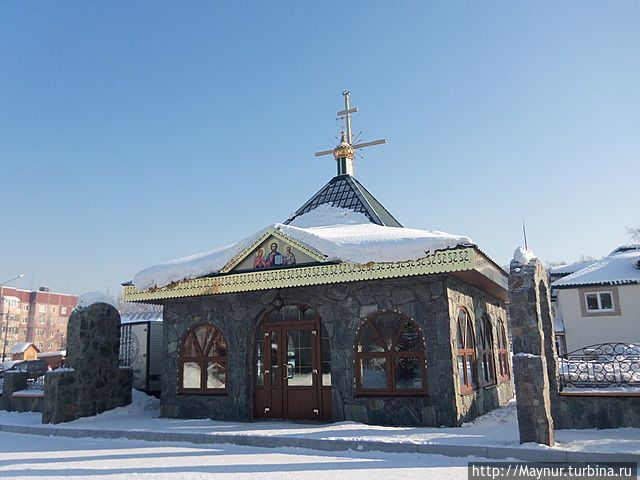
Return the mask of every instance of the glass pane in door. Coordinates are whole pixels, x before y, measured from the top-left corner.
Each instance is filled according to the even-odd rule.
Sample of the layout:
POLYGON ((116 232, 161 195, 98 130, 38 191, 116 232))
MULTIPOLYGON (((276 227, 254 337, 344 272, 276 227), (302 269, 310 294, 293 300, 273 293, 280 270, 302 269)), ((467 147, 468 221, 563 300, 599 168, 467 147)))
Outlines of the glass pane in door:
POLYGON ((270 333, 270 363, 271 383, 272 387, 277 387, 279 379, 278 357, 279 339, 278 332, 273 329, 270 333))
POLYGON ((313 386, 313 338, 311 330, 304 329, 302 330, 291 330, 287 332, 287 357, 286 370, 288 386, 313 386))

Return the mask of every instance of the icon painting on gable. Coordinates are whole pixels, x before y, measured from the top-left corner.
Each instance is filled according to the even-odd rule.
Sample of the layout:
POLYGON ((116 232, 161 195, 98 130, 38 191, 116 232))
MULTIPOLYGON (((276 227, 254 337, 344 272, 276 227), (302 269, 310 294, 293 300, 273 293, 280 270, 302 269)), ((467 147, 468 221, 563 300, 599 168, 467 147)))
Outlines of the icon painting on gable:
POLYGON ((239 271, 294 267, 304 265, 314 264, 324 259, 320 256, 314 258, 312 252, 308 252, 301 248, 273 235, 269 235, 239 262, 232 270, 239 271))
POLYGON ((279 250, 279 246, 277 242, 273 242, 269 244, 270 252, 265 256, 264 248, 260 248, 256 251, 253 262, 253 267, 257 269, 258 268, 273 267, 292 266, 296 264, 296 257, 292 250, 291 246, 287 245, 285 247, 285 254, 283 255, 279 250))

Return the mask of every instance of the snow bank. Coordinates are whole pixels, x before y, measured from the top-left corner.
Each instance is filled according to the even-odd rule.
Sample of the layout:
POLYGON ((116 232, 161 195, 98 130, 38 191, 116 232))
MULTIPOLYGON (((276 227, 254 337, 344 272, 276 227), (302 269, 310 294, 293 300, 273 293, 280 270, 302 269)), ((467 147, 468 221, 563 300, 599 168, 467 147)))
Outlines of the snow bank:
POLYGON ((101 420, 135 416, 148 417, 155 418, 159 416, 160 400, 143 392, 133 389, 132 392, 132 403, 126 406, 112 409, 91 417, 86 417, 81 420, 85 421, 101 420))
POLYGON ((435 251, 463 245, 473 245, 472 240, 466 236, 452 235, 444 232, 382 226, 371 223, 364 215, 350 210, 327 205, 323 205, 298 218, 291 225, 276 224, 264 229, 234 245, 165 263, 144 269, 134 276, 133 283, 138 290, 144 290, 155 287, 162 287, 178 281, 196 278, 217 273, 232 259, 250 246, 272 227, 287 236, 309 246, 327 256, 327 260, 363 264, 371 262, 394 262, 419 259, 435 251))
POLYGON ((513 260, 517 263, 525 265, 534 259, 537 258, 534 253, 530 250, 518 246, 514 253, 513 260))
POLYGON ((78 303, 76 308, 85 308, 95 303, 105 303, 111 305, 117 309, 117 305, 114 299, 104 293, 95 291, 82 294, 79 298, 78 303))

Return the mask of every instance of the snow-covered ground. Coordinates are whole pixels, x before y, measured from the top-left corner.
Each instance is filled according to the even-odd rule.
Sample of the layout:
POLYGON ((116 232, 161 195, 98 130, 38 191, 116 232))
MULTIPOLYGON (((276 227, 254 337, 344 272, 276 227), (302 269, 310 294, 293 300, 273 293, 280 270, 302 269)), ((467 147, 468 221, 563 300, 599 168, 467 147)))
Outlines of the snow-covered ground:
POLYGON ((467 479, 467 462, 482 459, 466 458, 454 458, 436 455, 346 451, 326 453, 301 449, 268 449, 226 445, 207 446, 175 443, 155 443, 125 440, 91 439, 76 439, 0 433, 0 478, 25 479, 81 479, 98 477, 102 480, 125 479, 181 480, 214 479, 302 479, 306 480, 347 479, 404 479, 467 479))
MULTIPOLYGON (((513 401, 506 406, 495 410, 459 428, 388 427, 367 425, 354 422, 343 422, 328 424, 299 424, 282 421, 271 421, 244 423, 207 420, 193 420, 158 418, 158 401, 134 390, 134 400, 131 405, 112 410, 96 416, 56 425, 57 428, 84 428, 110 430, 192 433, 212 435, 232 435, 305 438, 330 440, 335 439, 395 443, 453 445, 459 446, 472 445, 526 448, 545 448, 529 444, 522 447, 519 443, 515 405, 513 401)), ((584 430, 556 430, 556 446, 565 450, 604 453, 629 453, 640 454, 640 429, 634 428, 603 430, 592 429, 584 430)), ((40 414, 0 411, 0 425, 41 425, 40 414)))

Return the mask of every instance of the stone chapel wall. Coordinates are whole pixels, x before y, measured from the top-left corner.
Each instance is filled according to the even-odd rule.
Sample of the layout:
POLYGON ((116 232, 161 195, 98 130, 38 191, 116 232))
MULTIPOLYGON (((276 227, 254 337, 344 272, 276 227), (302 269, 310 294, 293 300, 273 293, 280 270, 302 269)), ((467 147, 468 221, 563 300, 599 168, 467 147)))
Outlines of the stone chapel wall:
MULTIPOLYGON (((332 417, 334 421, 350 420, 381 425, 398 425, 451 426, 495 408, 512 396, 510 384, 500 385, 494 393, 483 391, 477 395, 477 400, 468 405, 459 403, 456 391, 451 335, 451 317, 448 299, 448 275, 428 276, 283 289, 279 292, 285 302, 306 303, 317 310, 331 340, 332 374, 332 417), (411 317, 420 325, 426 344, 426 353, 428 396, 357 396, 355 390, 355 340, 358 330, 367 316, 381 309, 395 309, 411 317)), ((225 420, 247 421, 253 419, 253 387, 255 343, 262 312, 267 310, 278 292, 270 291, 207 296, 196 298, 168 300, 164 303, 165 362, 162 375, 161 415, 166 417, 189 418, 211 418, 225 420), (177 394, 178 354, 181 341, 188 329, 202 323, 212 323, 222 331, 228 344, 226 393, 222 395, 191 395, 177 394)), ((475 308, 488 308, 498 314, 505 308, 470 286, 466 291, 461 281, 454 279, 455 289, 470 297, 475 308)))

